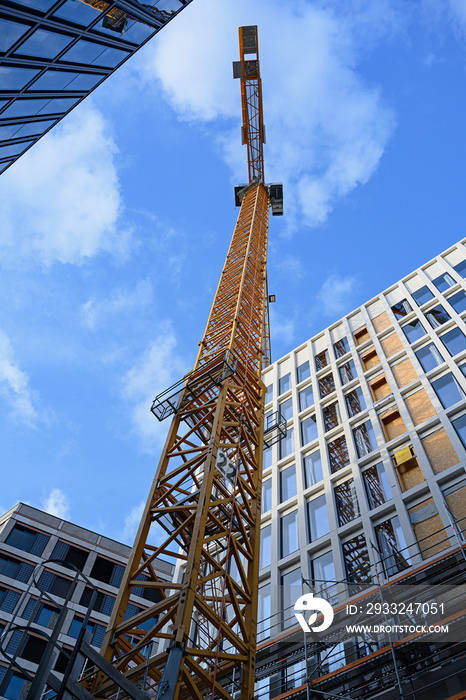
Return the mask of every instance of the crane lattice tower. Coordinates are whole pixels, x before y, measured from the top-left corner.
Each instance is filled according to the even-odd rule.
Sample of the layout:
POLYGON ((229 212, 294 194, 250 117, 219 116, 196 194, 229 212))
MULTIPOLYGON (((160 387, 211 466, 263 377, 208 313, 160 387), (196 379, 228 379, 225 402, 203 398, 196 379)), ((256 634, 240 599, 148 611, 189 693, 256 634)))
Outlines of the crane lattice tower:
MULTIPOLYGON (((256 26, 240 28, 240 61, 234 64, 234 74, 241 79, 244 142, 248 148, 249 184, 235 190, 242 205, 194 368, 178 385, 156 398, 151 409, 159 419, 172 415, 171 425, 105 637, 101 653, 137 687, 156 690, 159 700, 185 698, 230 700, 233 696, 251 700, 254 696, 261 491, 265 388, 261 379, 262 366, 269 363, 267 278, 266 269, 269 207, 281 214, 280 185, 265 186, 263 167, 264 133, 256 26), (128 599, 135 588, 156 590, 158 602, 134 615, 128 599), (159 557, 175 563, 179 583, 164 582, 157 577, 152 564, 159 557)), ((102 699, 116 697, 112 680, 101 673, 94 678, 91 694, 102 699)), ((266 435, 279 434, 271 425, 266 435)))

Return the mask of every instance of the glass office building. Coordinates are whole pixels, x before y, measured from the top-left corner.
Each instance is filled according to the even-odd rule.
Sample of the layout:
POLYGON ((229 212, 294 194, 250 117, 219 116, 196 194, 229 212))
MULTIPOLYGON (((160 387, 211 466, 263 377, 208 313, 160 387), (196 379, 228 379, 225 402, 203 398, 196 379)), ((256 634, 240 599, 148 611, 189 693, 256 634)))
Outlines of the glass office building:
POLYGON ((161 0, 145 4, 132 0, 35 0, 4 0, 0 7, 0 173, 6 169, 136 51, 187 6, 192 0, 161 0))

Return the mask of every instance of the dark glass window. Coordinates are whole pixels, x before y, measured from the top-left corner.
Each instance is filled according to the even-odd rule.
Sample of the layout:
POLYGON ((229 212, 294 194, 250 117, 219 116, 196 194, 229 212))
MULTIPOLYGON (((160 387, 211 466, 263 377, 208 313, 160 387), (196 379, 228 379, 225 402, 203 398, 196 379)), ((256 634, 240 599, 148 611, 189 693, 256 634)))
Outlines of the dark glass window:
MULTIPOLYGON (((342 546, 347 578, 351 583, 361 583, 370 581, 370 562, 365 537, 361 534, 343 543, 342 546)), ((354 592, 353 586, 351 591, 354 592)))
POLYGON ((270 446, 269 448, 265 448, 263 452, 263 468, 264 470, 272 466, 272 449, 270 446))
POLYGON ((455 311, 459 314, 466 310, 466 293, 462 290, 447 299, 448 303, 453 307, 455 311))
POLYGON ((444 360, 440 353, 434 344, 430 343, 429 345, 423 347, 417 351, 415 353, 419 361, 425 372, 427 372, 444 362, 444 360))
POLYGON ((260 570, 271 564, 271 524, 261 528, 260 535, 260 570))
POLYGON ((466 448, 466 413, 458 418, 452 421, 452 425, 453 425, 465 448, 466 448))
POLYGON ((19 656, 24 659, 32 662, 38 664, 41 659, 47 643, 45 639, 39 638, 31 635, 27 635, 27 640, 19 656))
POLYGON ((16 51, 17 54, 25 55, 50 59, 54 58, 72 41, 73 37, 41 29, 37 29, 16 51))
POLYGON ((349 347, 348 342, 346 337, 345 337, 340 340, 335 342, 333 346, 336 359, 337 359, 343 356, 348 352, 349 352, 349 347))
POLYGON ((454 285, 455 281, 452 276, 447 273, 443 273, 432 281, 439 291, 443 292, 454 285))
POLYGON ((426 317, 433 328, 437 328, 445 323, 451 318, 445 310, 442 305, 439 305, 425 312, 426 317))
POLYGON ((34 531, 19 525, 15 525, 6 539, 6 544, 17 548, 40 556, 49 540, 49 536, 34 531))
POLYGON ((334 490, 335 494, 339 524, 341 526, 353 520, 359 516, 359 507, 353 480, 352 478, 335 486, 334 490))
POLYGON ((282 558, 297 550, 299 546, 298 541, 298 510, 293 511, 281 516, 280 521, 281 553, 282 558))
POLYGON ((262 506, 261 510, 263 514, 264 513, 270 510, 272 506, 272 479, 270 478, 262 482, 262 506))
POLYGON ((442 342, 447 349, 449 353, 453 356, 461 352, 466 349, 466 338, 462 332, 457 326, 450 331, 440 336, 439 337, 442 342))
POLYGON ((447 408, 456 403, 464 398, 464 393, 452 373, 450 372, 431 382, 432 385, 443 407, 447 408))
POLYGON ((303 460, 305 476, 305 483, 307 488, 317 483, 323 479, 322 463, 321 458, 320 451, 318 450, 306 456, 305 456, 303 460))
MULTIPOLYGON (((39 69, 24 68, 20 67, 0 66, 0 90, 18 90, 24 87, 28 83, 39 73, 39 69)), ((4 114, 2 114, 3 119, 4 114)))
POLYGON ((417 318, 411 322, 401 327, 406 337, 411 344, 416 340, 424 336, 426 331, 421 323, 417 318))
POLYGON ((331 373, 323 377, 319 381, 319 389, 321 398, 325 397, 332 393, 335 389, 335 385, 333 376, 331 373))
POLYGON ((109 67, 111 68, 115 67, 129 55, 129 52, 114 48, 108 48, 101 44, 80 39, 64 54, 60 60, 73 63, 83 63, 94 64, 97 66, 109 67))
POLYGON ((313 415, 301 421, 301 436, 302 446, 303 446, 316 439, 318 435, 316 420, 316 416, 313 415))
POLYGON ((345 395, 345 400, 349 417, 351 418, 361 411, 365 410, 366 406, 361 387, 356 387, 354 390, 345 395))
POLYGON ((18 124, 5 127, 0 127, 0 139, 5 139, 13 137, 22 137, 21 138, 34 135, 38 135, 42 133, 51 126, 56 123, 56 120, 47 120, 31 122, 26 124, 18 124), (2 128, 9 129, 9 133, 7 132, 3 133, 2 128))
POLYGON ((279 451, 280 459, 284 458, 291 454, 294 450, 294 433, 293 428, 288 428, 286 437, 282 438, 279 442, 279 451))
POLYGON ((54 12, 55 16, 68 20, 80 26, 88 26, 91 22, 97 18, 100 13, 100 10, 87 5, 81 2, 76 2, 73 0, 69 0, 54 12))
MULTIPOLYGON (((284 629, 296 625, 296 619, 293 608, 296 601, 302 594, 302 583, 301 570, 297 568, 282 575, 281 579, 282 595, 282 607, 283 613, 282 624, 284 629)), ((261 700, 265 700, 266 696, 262 693, 260 696, 261 700)))
POLYGON ((376 442, 374 432, 372 426, 371 421, 367 421, 353 429, 353 434, 355 443, 359 458, 360 458, 374 450, 376 446, 376 442))
POLYGON ((273 397, 273 385, 271 384, 266 387, 265 402, 266 404, 272 401, 273 397))
POLYGON ((40 625, 48 628, 53 629, 57 620, 59 615, 59 611, 47 605, 42 605, 38 611, 35 618, 35 622, 40 625))
POLYGON ((302 411, 314 404, 313 389, 312 384, 299 392, 299 410, 302 411))
POLYGON ((324 493, 316 498, 308 501, 309 534, 311 542, 329 533, 329 527, 328 512, 324 493))
POLYGON ((462 260, 461 262, 453 266, 453 270, 454 268, 464 279, 466 276, 466 260, 462 260))
POLYGON ((291 375, 292 374, 288 373, 287 374, 280 378, 279 381, 279 393, 280 395, 284 393, 290 389, 291 387, 291 375))
POLYGON ((90 90, 101 80, 105 77, 103 74, 83 73, 73 72, 62 70, 47 70, 43 75, 36 80, 30 88, 30 90, 45 90, 56 91, 71 90, 75 91, 90 90))
POLYGON ((406 544, 398 516, 396 516, 375 526, 376 536, 384 570, 387 576, 392 576, 408 568, 410 564, 405 557, 407 556, 406 544))
POLYGON ((290 420, 293 416, 293 410, 292 399, 290 398, 280 404, 279 405, 279 410, 282 416, 285 420, 290 420))
POLYGON ((297 382, 299 383, 305 380, 306 379, 310 376, 310 368, 309 361, 306 361, 297 367, 297 382))
POLYGON ((418 305, 420 306, 424 304, 431 299, 435 297, 427 286, 424 286, 412 293, 412 295, 418 305))
POLYGON ((296 469, 294 464, 280 471, 280 501, 283 502, 293 497, 297 494, 296 469))
POLYGON ((329 351, 325 350, 324 351, 316 355, 315 359, 316 367, 317 371, 318 371, 324 368, 329 364, 329 359, 328 352, 329 351))
POLYGON ((328 450, 331 472, 334 473, 346 466, 350 463, 346 440, 344 436, 341 436, 328 443, 328 450))
POLYGON ((339 425, 340 421, 340 417, 338 405, 338 401, 323 408, 323 412, 324 426, 325 432, 327 432, 339 425))
POLYGON ((30 26, 9 20, 0 18, 0 52, 4 53, 12 47, 20 37, 24 35, 30 28, 30 26))
POLYGON ((412 309, 408 301, 405 299, 392 306, 391 308, 394 314, 397 318, 401 318, 405 316, 412 311, 412 309))
POLYGON ((392 496, 388 481, 387 476, 382 463, 375 464, 363 472, 363 476, 366 492, 371 510, 384 503, 392 498, 392 496))
POLYGON ((92 569, 91 573, 91 577, 103 582, 118 587, 120 584, 123 576, 124 570, 123 566, 110 561, 98 556, 92 569))
POLYGON ((357 376, 354 362, 352 359, 347 362, 343 364, 339 367, 339 371, 341 382, 344 385, 351 381, 357 376))

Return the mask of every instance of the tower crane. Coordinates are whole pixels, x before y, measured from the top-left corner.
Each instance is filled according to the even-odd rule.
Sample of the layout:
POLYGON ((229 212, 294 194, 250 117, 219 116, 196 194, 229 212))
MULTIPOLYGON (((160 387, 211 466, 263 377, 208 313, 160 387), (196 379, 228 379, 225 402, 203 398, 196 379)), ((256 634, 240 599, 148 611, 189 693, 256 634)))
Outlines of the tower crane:
MULTIPOLYGON (((269 422, 264 434, 265 387, 261 379, 261 370, 269 362, 267 275, 266 270, 269 208, 278 215, 283 211, 282 185, 265 185, 263 150, 265 138, 256 25, 239 28, 240 61, 234 63, 234 74, 241 82, 243 143, 247 146, 249 183, 235 189, 240 211, 193 371, 154 400, 151 410, 159 420, 171 417, 171 424, 100 653, 137 688, 155 692, 158 700, 193 698, 197 700, 252 700, 254 694, 259 562, 262 461, 263 448, 275 442, 285 430, 281 421, 269 422), (174 582, 160 580, 151 564, 160 557, 175 565, 174 582), (153 605, 139 610, 129 601, 132 592, 150 599, 153 605)), ((86 685, 95 698, 116 698, 115 681, 100 671, 86 685)))

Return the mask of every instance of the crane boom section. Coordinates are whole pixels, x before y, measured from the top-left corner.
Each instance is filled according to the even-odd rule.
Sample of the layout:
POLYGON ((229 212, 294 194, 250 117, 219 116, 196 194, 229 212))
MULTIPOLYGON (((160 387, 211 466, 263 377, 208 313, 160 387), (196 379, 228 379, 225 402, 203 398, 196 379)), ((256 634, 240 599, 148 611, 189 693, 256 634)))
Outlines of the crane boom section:
MULTIPOLYGON (((157 693, 156 697, 165 700, 186 698, 231 700, 239 695, 242 700, 252 700, 254 695, 260 527, 260 515, 265 387, 261 379, 269 202, 268 188, 257 182, 245 194, 195 365, 176 397, 176 410, 104 640, 102 654, 135 684, 157 693), (175 584, 160 579, 151 565, 156 558, 175 563, 175 584), (153 600, 152 606, 141 611, 129 597, 136 594, 153 600)), ((115 688, 110 679, 102 674, 94 679, 93 694, 99 698, 114 698, 115 688)))
POLYGON ((259 60, 257 26, 239 27, 240 60, 241 66, 240 76, 241 80, 242 114, 243 124, 242 128, 243 138, 243 143, 247 145, 248 161, 249 183, 257 181, 264 183, 264 165, 263 146, 265 142, 265 129, 263 120, 262 91, 259 60))

